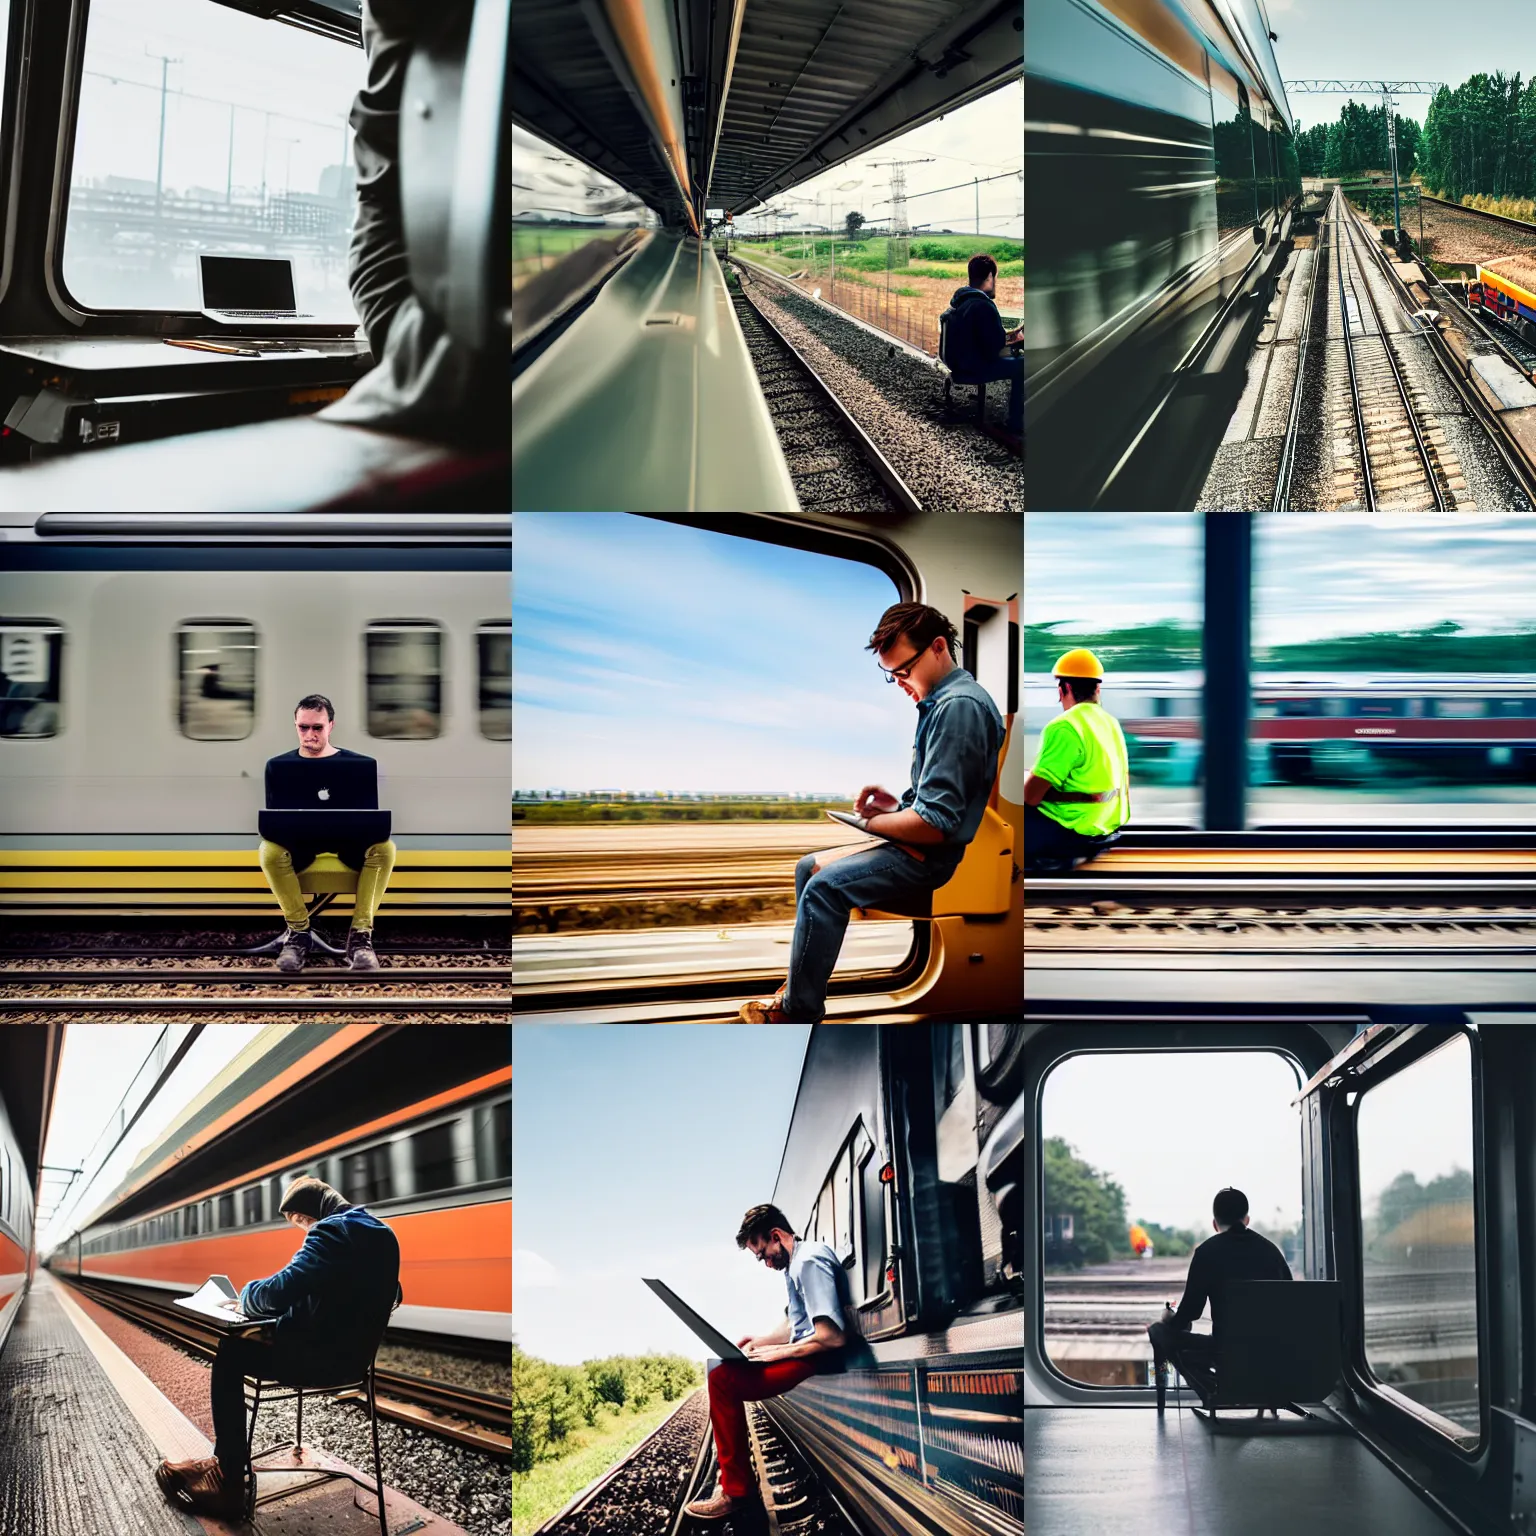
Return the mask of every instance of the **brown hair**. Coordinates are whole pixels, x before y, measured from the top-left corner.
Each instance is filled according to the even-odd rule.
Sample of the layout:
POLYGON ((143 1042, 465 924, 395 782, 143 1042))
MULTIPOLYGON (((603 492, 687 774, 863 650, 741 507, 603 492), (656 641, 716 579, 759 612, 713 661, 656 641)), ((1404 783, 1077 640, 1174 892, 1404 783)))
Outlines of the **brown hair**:
POLYGON ((995 276, 998 267, 993 257, 983 252, 974 255, 969 259, 967 268, 969 285, 979 289, 989 276, 995 276))
POLYGON ((794 1229, 782 1212, 773 1204, 761 1204, 751 1208, 746 1212, 736 1237, 737 1247, 745 1249, 751 1240, 766 1240, 776 1227, 794 1236, 794 1229))
POLYGON ((1093 701, 1097 698, 1101 683, 1100 679, 1065 677, 1060 677, 1056 680, 1067 687, 1075 702, 1093 701))
POLYGON ((314 1177, 301 1176, 290 1184, 283 1195, 278 1212, 282 1217, 291 1214, 310 1216, 318 1221, 350 1204, 334 1187, 314 1177))
POLYGON ((935 638, 944 637, 953 660, 957 639, 956 628, 940 610, 921 603, 902 603, 890 607, 883 613, 866 649, 880 654, 903 635, 915 646, 925 650, 935 638))

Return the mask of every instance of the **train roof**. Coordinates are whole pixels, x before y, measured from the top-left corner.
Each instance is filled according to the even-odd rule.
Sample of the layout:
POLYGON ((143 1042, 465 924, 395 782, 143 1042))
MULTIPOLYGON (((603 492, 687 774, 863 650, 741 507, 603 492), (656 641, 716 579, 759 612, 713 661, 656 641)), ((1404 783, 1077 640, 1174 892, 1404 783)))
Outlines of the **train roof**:
POLYGON ((1489 273, 1506 282, 1520 287, 1529 292, 1536 293, 1536 257, 1528 254, 1516 254, 1497 258, 1479 264, 1479 277, 1489 273))

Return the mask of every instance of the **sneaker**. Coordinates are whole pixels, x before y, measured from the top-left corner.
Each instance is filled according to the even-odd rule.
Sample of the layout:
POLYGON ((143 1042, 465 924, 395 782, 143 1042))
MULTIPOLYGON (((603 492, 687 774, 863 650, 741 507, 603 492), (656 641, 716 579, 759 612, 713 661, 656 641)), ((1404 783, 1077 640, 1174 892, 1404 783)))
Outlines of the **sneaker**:
POLYGON ((739 1512, 755 1501, 747 1498, 734 1498, 717 1487, 711 1498, 694 1501, 686 1506, 685 1513, 692 1518, 705 1521, 719 1520, 739 1512))
POLYGON ((281 971, 292 974, 302 971, 310 953, 312 938, 309 929, 301 930, 289 928, 285 935, 283 946, 277 961, 277 968, 281 971))
POLYGON ((346 955, 349 966, 352 970, 363 971, 373 971, 379 969, 379 963, 373 948, 371 931, 352 929, 348 935, 346 955))

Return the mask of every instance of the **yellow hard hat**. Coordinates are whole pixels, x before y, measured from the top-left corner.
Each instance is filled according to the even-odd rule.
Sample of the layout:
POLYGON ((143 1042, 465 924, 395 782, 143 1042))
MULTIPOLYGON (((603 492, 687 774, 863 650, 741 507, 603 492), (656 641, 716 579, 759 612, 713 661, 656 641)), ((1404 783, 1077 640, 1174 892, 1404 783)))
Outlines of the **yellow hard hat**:
POLYGON ((1097 657, 1089 650, 1080 648, 1068 651, 1057 660, 1053 669, 1053 676, 1060 677, 1103 679, 1104 669, 1097 657))

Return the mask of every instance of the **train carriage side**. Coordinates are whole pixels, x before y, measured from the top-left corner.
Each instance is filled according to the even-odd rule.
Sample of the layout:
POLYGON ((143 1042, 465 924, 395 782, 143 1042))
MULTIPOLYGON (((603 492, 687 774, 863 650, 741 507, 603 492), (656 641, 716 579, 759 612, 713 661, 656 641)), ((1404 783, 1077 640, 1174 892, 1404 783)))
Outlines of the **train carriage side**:
POLYGON ((1161 449, 1162 468, 1150 461, 1150 436, 1208 434, 1241 385, 1246 317, 1239 295, 1264 292, 1283 262, 1290 207, 1301 189, 1289 115, 1266 27, 1251 0, 1237 0, 1228 23, 1204 0, 1153 0, 1135 8, 1110 7, 1095 0, 1037 0, 1026 14, 1027 119, 1026 143, 1031 305, 1025 364, 1030 378, 1031 500, 1053 506, 1184 504, 1199 482, 1161 449))
POLYGON ((6 1111, 4 1099, 0 1096, 0 1350, 3 1347, 27 1293, 33 1258, 34 1207, 33 1192, 20 1146, 6 1111))
MULTIPOLYGON (((263 762, 293 746, 291 713, 297 698, 319 691, 337 706, 336 742, 376 757, 400 855, 384 914, 499 915, 509 908, 506 839, 507 745, 510 735, 510 599, 506 550, 423 551, 212 548, 195 551, 93 547, 73 552, 83 568, 12 569, 0 575, 0 769, 7 788, 0 820, 0 906, 12 913, 269 914, 272 902, 256 863, 256 813, 263 803, 263 762)), ((69 552, 46 551, 57 566, 69 552)))
POLYGON ((776 1423, 808 1452, 847 1500, 880 1532, 1017 1533, 1023 1529, 1023 1486, 1020 1264, 1022 1248, 1022 1030, 1018 1025, 953 1025, 927 1027, 819 1028, 813 1030, 774 1197, 806 1239, 828 1242, 843 1259, 855 1310, 850 1323, 866 1346, 843 1372, 815 1377, 766 1406, 776 1423))

